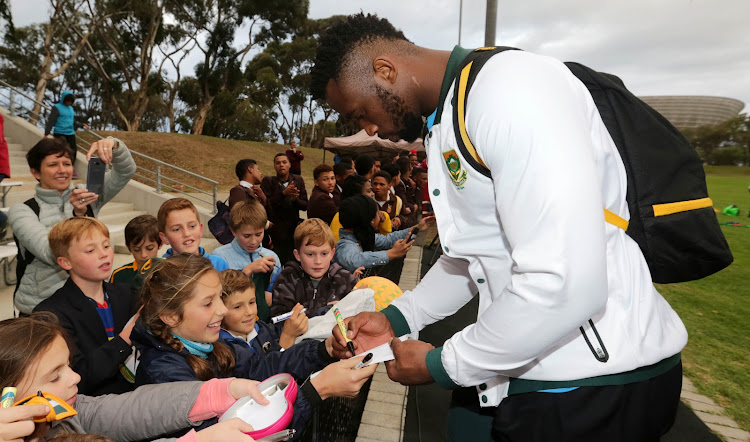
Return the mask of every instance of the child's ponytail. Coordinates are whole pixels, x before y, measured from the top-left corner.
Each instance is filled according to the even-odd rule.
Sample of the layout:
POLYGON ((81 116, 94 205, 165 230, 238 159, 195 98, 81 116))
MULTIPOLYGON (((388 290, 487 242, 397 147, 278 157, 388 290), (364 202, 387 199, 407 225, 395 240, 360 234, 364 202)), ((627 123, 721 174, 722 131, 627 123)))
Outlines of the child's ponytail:
MULTIPOLYGON (((208 271, 214 271, 212 263, 206 258, 190 254, 180 254, 159 262, 145 280, 141 293, 143 308, 140 315, 141 320, 149 329, 153 335, 180 354, 184 348, 182 342, 173 335, 169 326, 162 321, 161 315, 176 315, 182 320, 184 306, 192 296, 198 280, 208 271)), ((215 377, 225 377, 230 375, 236 361, 231 350, 224 344, 217 342, 206 360, 190 354, 184 356, 200 381, 208 380, 215 377)))

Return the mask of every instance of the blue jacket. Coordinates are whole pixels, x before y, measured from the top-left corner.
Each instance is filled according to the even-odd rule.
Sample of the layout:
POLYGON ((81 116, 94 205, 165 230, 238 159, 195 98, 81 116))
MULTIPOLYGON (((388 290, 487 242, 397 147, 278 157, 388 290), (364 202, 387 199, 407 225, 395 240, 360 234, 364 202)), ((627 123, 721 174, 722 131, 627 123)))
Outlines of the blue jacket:
MULTIPOLYGON (((333 360, 328 355, 323 342, 307 340, 297 344, 285 351, 271 351, 267 353, 256 354, 247 347, 219 338, 218 343, 226 344, 235 356, 235 365, 232 373, 225 375, 216 372, 216 377, 226 377, 230 376, 258 380, 263 380, 277 373, 290 373, 300 385, 310 374, 322 369, 333 360)), ((181 381, 191 381, 198 380, 186 357, 189 353, 184 349, 178 352, 151 334, 143 323, 139 320, 131 333, 131 340, 141 355, 136 373, 135 386, 181 381)), ((289 428, 297 429, 297 434, 301 434, 307 421, 312 414, 312 408, 322 400, 310 383, 306 382, 301 388, 294 405, 295 413, 289 428)), ((215 418, 204 422, 196 431, 218 422, 215 418)))
POLYGON ((353 233, 341 228, 339 236, 340 238, 336 245, 336 249, 334 257, 334 261, 350 272, 354 272, 358 267, 364 267, 367 269, 378 266, 387 264, 389 261, 387 253, 388 249, 392 248, 395 242, 406 237, 410 233, 410 229, 406 229, 393 232, 387 235, 375 234, 375 245, 376 251, 362 251, 361 246, 353 233))
POLYGON ((269 256, 275 258, 275 264, 271 274, 269 285, 264 290, 268 292, 273 292, 274 283, 283 269, 278 255, 274 252, 261 246, 251 254, 244 250, 239 244, 236 238, 230 243, 219 247, 214 250, 214 255, 222 258, 226 261, 230 269, 242 270, 247 265, 261 258, 269 256))
POLYGON ((53 106, 57 109, 58 113, 53 129, 55 135, 71 135, 75 134, 74 117, 75 113, 73 107, 63 104, 64 100, 68 96, 73 94, 69 91, 65 91, 61 94, 60 101, 53 106))
MULTIPOLYGON (((213 255, 205 251, 204 247, 199 247, 199 253, 204 257, 210 260, 214 267, 216 271, 220 272, 229 268, 227 262, 222 258, 218 256, 213 255)), ((169 248, 163 256, 165 258, 170 257, 173 253, 173 249, 169 248)))
POLYGON ((256 337, 252 339, 249 344, 246 340, 234 336, 224 329, 220 329, 220 338, 230 343, 236 344, 243 347, 248 348, 256 355, 261 355, 273 351, 280 351, 282 347, 278 344, 283 329, 284 323, 270 324, 259 321, 257 321, 254 328, 257 333, 256 337))

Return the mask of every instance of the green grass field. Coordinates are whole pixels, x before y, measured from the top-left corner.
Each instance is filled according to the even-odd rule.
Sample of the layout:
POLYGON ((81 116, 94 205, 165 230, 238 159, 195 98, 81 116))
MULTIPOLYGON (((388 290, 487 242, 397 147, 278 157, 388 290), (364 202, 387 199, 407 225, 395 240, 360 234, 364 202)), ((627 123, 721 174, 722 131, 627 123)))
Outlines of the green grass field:
MULTIPOLYGON (((683 353, 684 373, 693 381, 700 392, 710 397, 725 408, 730 416, 745 430, 750 430, 750 227, 721 226, 734 256, 734 263, 724 270, 704 279, 681 284, 659 285, 658 289, 667 299, 683 320, 689 333, 689 342, 683 353)), ((740 216, 734 217, 718 214, 719 222, 738 222, 744 225, 750 225, 750 220, 747 216, 750 205, 750 167, 711 166, 706 168, 709 196, 714 200, 714 207, 720 210, 733 203, 741 209, 740 216)))

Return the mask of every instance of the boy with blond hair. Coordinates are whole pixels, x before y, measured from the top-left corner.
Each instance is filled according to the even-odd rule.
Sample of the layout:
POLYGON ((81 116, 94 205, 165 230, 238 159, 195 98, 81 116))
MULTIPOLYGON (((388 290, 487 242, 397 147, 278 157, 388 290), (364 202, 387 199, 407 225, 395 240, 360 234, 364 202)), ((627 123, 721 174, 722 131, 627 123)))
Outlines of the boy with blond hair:
POLYGON ((235 238, 232 242, 214 250, 215 256, 224 259, 228 264, 228 268, 238 270, 251 277, 255 286, 258 315, 262 321, 268 321, 270 317, 271 294, 276 280, 281 272, 281 264, 278 256, 272 251, 263 247, 262 243, 268 218, 264 206, 256 200, 239 201, 231 210, 229 218, 230 229, 235 238))
POLYGON ((298 303, 307 309, 308 316, 312 317, 323 314, 353 289, 361 273, 362 268, 352 273, 332 261, 335 250, 335 243, 330 227, 320 219, 314 218, 303 221, 295 230, 294 237, 295 248, 293 252, 296 260, 288 263, 277 280, 273 293, 272 314, 276 315, 288 312, 298 303))
POLYGON ((134 258, 133 262, 125 265, 113 271, 110 279, 110 283, 122 283, 130 285, 133 289, 137 289, 141 286, 136 282, 139 278, 139 271, 147 261, 157 257, 159 249, 162 245, 162 241, 159 233, 157 219, 151 215, 146 214, 135 217, 129 221, 124 230, 125 242, 126 246, 134 258))
POLYGON ((251 349, 257 354, 283 349, 287 349, 295 344, 295 339, 306 332, 308 327, 308 318, 302 310, 302 305, 298 304, 293 308, 291 317, 285 321, 275 324, 270 324, 256 321, 258 310, 256 300, 255 284, 249 276, 238 270, 231 269, 223 271, 219 275, 222 286, 222 300, 228 310, 223 319, 220 337, 227 341, 234 342, 251 349))
POLYGON ((80 375, 79 392, 88 395, 96 395, 127 392, 133 389, 132 378, 125 379, 129 374, 123 365, 132 352, 130 336, 135 320, 137 298, 126 284, 107 284, 114 256, 106 226, 98 220, 88 217, 77 217, 63 220, 50 230, 48 239, 51 250, 59 265, 70 274, 65 284, 50 297, 39 304, 33 311, 49 311, 55 314, 73 342, 72 368, 80 375))
POLYGON ((217 271, 222 271, 229 268, 226 261, 222 258, 207 252, 200 246, 203 230, 203 225, 200 221, 199 214, 193 203, 184 198, 173 198, 166 201, 160 206, 157 216, 157 221, 160 238, 166 244, 171 246, 163 257, 167 257, 181 253, 187 253, 202 256, 210 260, 217 271))

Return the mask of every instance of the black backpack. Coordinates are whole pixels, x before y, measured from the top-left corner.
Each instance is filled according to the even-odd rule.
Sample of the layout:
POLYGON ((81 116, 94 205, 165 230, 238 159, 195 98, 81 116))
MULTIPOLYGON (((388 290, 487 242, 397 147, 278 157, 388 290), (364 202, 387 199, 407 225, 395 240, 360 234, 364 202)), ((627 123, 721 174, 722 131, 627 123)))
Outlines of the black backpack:
MULTIPOLYGON (((26 268, 36 258, 30 251, 26 250, 24 255, 21 251, 21 247, 17 238, 14 233, 13 238, 18 250, 16 262, 16 285, 14 291, 14 296, 19 287, 26 268)), ((38 218, 40 214, 40 208, 38 203, 35 198, 32 197, 24 202, 24 204, 31 208, 38 218)), ((93 208, 89 205, 85 216, 94 217, 93 208)))
MULTIPOLYGON (((702 162, 688 140, 664 117, 630 92, 619 78, 613 75, 597 72, 579 63, 565 62, 566 66, 588 89, 607 129, 619 151, 627 174, 627 200, 630 216, 628 221, 605 209, 605 220, 621 228, 637 242, 648 264, 653 281, 657 283, 673 283, 699 279, 724 269, 734 260, 719 225, 711 200, 708 196, 702 162)), ((464 116, 459 114, 459 108, 465 109, 469 91, 481 67, 494 55, 507 50, 518 50, 510 47, 490 47, 474 50, 463 60, 454 84, 453 109, 453 123, 458 146, 463 156, 478 171, 491 179, 490 173, 467 137, 463 139, 461 132, 466 133, 464 116)))

